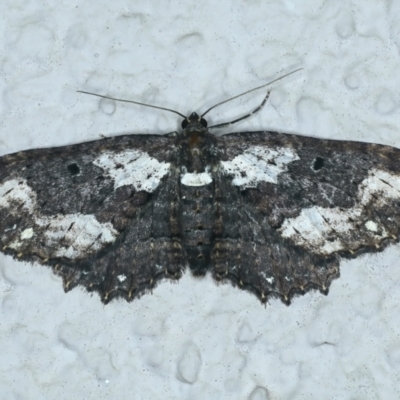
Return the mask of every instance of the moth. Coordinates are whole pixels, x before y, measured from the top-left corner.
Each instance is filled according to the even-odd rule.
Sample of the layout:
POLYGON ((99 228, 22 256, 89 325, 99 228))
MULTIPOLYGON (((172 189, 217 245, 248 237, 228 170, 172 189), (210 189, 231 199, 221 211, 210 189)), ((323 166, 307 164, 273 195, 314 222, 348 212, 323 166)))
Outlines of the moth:
POLYGON ((62 278, 65 292, 79 285, 99 294, 104 304, 120 296, 130 301, 149 291, 162 279, 178 280, 187 268, 197 277, 210 272, 216 281, 226 282, 254 293, 262 303, 276 296, 289 305, 292 297, 315 289, 326 295, 332 280, 338 277, 340 260, 354 258, 366 252, 376 252, 399 240, 400 218, 400 150, 389 146, 359 142, 327 140, 269 131, 232 133, 221 136, 214 135, 211 130, 246 118, 263 107, 270 92, 254 112, 236 120, 209 128, 204 117, 213 107, 200 116, 193 112, 188 118, 176 111, 154 106, 177 114, 183 118, 181 131, 162 135, 125 135, 61 147, 24 151, 0 157, 0 251, 17 259, 47 265, 62 278))

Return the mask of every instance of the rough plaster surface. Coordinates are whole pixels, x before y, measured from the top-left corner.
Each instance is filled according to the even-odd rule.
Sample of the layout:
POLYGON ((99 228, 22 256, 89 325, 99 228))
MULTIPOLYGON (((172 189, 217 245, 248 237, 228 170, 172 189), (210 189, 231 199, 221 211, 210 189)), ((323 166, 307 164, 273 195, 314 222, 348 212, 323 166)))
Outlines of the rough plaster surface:
MULTIPOLYGON (((180 123, 173 115, 133 105, 119 104, 76 93, 77 88, 170 107, 185 113, 204 110, 209 106, 298 67, 305 70, 275 85, 268 104, 260 114, 236 126, 235 130, 271 129, 320 137, 368 141, 400 146, 399 70, 400 28, 400 3, 395 1, 355 0, 345 2, 316 0, 304 1, 287 0, 214 2, 210 0, 174 2, 116 0, 112 2, 5 0, 0 3, 1 24, 0 55, 0 155, 34 147, 63 145, 126 132, 162 133, 174 130, 180 123)), ((275 299, 264 308, 254 296, 226 285, 216 285, 209 276, 198 281, 187 273, 178 284, 162 283, 153 292, 130 304, 120 300, 103 307, 97 296, 91 296, 79 289, 64 295, 60 280, 44 267, 16 262, 9 257, 0 256, 0 399, 8 399, 270 399, 400 399, 400 327, 399 320, 400 246, 395 246, 378 255, 368 255, 341 265, 342 276, 332 284, 328 297, 315 292, 294 300, 290 308, 275 299)), ((243 115, 259 103, 266 91, 260 91, 210 113, 209 122, 214 124, 243 115)))

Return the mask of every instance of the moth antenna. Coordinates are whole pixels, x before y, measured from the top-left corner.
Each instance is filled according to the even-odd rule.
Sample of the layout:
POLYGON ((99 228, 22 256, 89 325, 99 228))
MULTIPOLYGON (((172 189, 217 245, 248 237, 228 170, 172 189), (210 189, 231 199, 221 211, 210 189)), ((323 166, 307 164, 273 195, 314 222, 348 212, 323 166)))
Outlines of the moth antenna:
POLYGON ((269 90, 260 105, 255 109, 251 112, 239 118, 232 121, 227 122, 215 125, 209 127, 209 129, 214 128, 220 128, 231 125, 235 123, 250 117, 251 116, 258 112, 264 106, 268 99, 271 91, 269 90))
POLYGON ((219 106, 233 100, 252 92, 262 88, 276 82, 293 74, 303 69, 304 68, 299 68, 295 70, 275 79, 267 83, 252 89, 223 101, 214 105, 204 112, 201 116, 202 117, 203 117, 210 111, 218 106, 219 106))
POLYGON ((178 112, 178 111, 163 107, 148 104, 130 100, 113 98, 113 97, 101 95, 98 94, 85 91, 78 90, 77 92, 91 95, 107 99, 123 102, 131 103, 148 107, 162 110, 171 112, 176 114, 180 116, 186 120, 186 116, 178 112))

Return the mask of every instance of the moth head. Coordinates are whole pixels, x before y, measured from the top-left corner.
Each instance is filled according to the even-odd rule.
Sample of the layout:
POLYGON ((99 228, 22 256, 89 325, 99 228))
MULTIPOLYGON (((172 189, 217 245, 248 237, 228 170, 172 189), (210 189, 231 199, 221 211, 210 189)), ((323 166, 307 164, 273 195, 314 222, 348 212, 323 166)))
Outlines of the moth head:
POLYGON ((187 117, 183 120, 181 125, 182 129, 186 129, 189 125, 195 126, 199 124, 204 128, 208 127, 207 126, 207 121, 203 118, 199 116, 196 112, 192 112, 192 114, 188 117, 187 117))

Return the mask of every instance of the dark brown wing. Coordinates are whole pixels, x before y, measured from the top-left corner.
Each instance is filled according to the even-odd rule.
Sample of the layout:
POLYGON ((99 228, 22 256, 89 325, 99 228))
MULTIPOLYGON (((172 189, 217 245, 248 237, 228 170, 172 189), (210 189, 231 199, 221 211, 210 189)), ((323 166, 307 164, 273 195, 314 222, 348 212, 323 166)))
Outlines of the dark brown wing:
POLYGON ((270 132, 230 134, 218 139, 222 160, 216 176, 217 221, 215 231, 215 246, 212 254, 213 274, 216 279, 228 279, 234 284, 255 292, 263 302, 270 296, 279 296, 287 305, 295 294, 302 294, 314 287, 327 294, 332 279, 339 276, 339 262, 341 257, 353 258, 362 253, 380 251, 387 245, 398 241, 400 230, 400 150, 392 147, 365 143, 327 140, 270 132))
POLYGON ((170 167, 175 161, 176 153, 175 142, 173 136, 136 135, 117 137, 63 147, 25 151, 0 157, 0 250, 22 260, 35 261, 51 266, 63 279, 65 291, 81 284, 89 289, 98 291, 104 303, 119 295, 131 300, 153 286, 162 277, 178 279, 184 266, 176 215, 177 208, 175 204, 178 178, 170 167))

